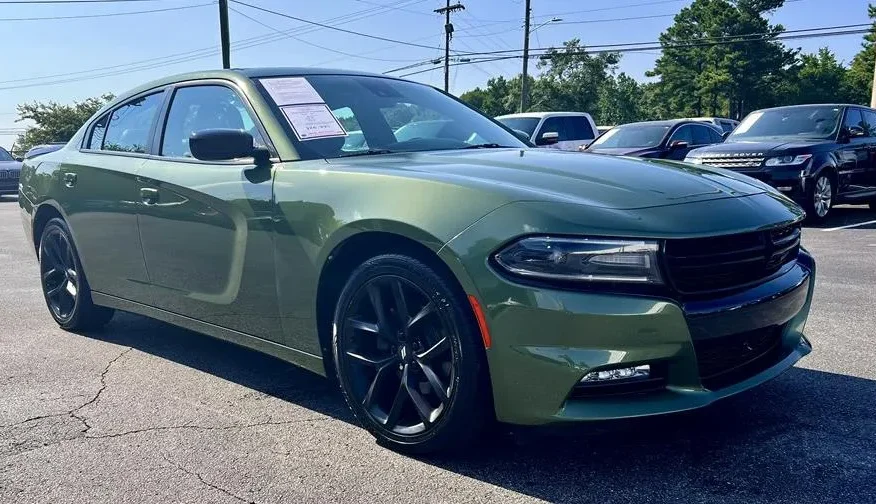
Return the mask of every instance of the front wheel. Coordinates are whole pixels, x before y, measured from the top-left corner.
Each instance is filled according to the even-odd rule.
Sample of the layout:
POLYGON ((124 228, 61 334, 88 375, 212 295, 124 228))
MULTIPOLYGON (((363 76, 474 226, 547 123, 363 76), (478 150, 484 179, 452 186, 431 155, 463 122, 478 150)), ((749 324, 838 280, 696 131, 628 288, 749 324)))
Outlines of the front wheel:
POLYGON ((825 174, 820 174, 816 178, 812 186, 807 192, 807 196, 806 207, 807 215, 812 222, 823 222, 827 217, 831 209, 835 192, 834 185, 831 178, 825 174))
POLYGON ((94 305, 91 298, 91 292, 83 272, 79 258, 66 224, 61 218, 54 218, 47 223, 42 233, 39 244, 39 263, 43 294, 51 315, 59 326, 65 330, 74 331, 100 328, 110 320, 114 313, 111 309, 94 305))
POLYGON ((449 280, 419 260, 404 255, 383 255, 368 260, 354 271, 339 298, 334 321, 333 350, 338 379, 346 402, 362 425, 382 443, 394 449, 410 453, 424 453, 465 447, 477 438, 492 405, 487 390, 484 359, 480 336, 466 298, 449 284, 449 280))

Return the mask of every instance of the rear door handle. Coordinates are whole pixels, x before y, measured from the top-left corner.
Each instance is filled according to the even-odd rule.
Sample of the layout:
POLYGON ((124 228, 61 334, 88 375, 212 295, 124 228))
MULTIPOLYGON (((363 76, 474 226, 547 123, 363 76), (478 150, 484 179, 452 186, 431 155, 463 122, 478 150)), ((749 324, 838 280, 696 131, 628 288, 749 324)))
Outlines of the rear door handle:
POLYGON ((140 188, 140 194, 142 202, 147 205, 152 205, 157 203, 159 199, 159 193, 158 189, 150 188, 140 188))
POLYGON ((73 172, 67 172, 63 174, 63 182, 66 187, 71 188, 76 184, 77 180, 77 174, 73 172))

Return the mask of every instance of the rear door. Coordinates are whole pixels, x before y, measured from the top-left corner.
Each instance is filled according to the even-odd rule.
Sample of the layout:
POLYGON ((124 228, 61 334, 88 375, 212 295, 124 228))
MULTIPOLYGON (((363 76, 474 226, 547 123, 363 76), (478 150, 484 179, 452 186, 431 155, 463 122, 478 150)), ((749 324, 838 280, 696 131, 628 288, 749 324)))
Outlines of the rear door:
POLYGON ((164 98, 164 89, 144 93, 125 102, 100 117, 90 126, 78 151, 70 150, 59 169, 62 194, 59 198, 63 203, 87 279, 94 291, 150 305, 151 299, 138 229, 137 204, 139 200, 136 176, 148 157, 150 142, 156 128, 158 114, 164 98))
POLYGON ((589 121, 586 116, 566 116, 562 118, 565 124, 565 129, 567 136, 566 140, 560 143, 563 150, 577 150, 581 147, 586 145, 596 137, 595 133, 589 121))
POLYGON ((188 140, 193 132, 220 128, 249 130, 257 145, 268 146, 265 135, 244 95, 228 82, 210 80, 175 86, 162 116, 163 130, 154 143, 158 158, 147 160, 140 173, 138 186, 140 202, 140 228, 145 258, 157 308, 269 340, 282 341, 279 321, 272 235, 272 170, 264 167, 256 168, 251 158, 220 162, 196 160, 190 154, 188 140))
POLYGON ((862 110, 863 118, 867 128, 868 136, 868 162, 862 179, 862 183, 867 191, 876 191, 876 111, 865 108, 860 110, 862 110))

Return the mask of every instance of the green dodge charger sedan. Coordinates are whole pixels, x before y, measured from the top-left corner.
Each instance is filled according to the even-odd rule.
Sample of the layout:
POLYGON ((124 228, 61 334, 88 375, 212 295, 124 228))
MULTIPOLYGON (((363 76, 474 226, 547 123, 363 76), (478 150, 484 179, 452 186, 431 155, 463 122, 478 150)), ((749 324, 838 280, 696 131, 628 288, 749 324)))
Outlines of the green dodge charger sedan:
POLYGON ((118 310, 137 313, 262 351, 336 380, 353 414, 378 440, 395 449, 419 453, 467 446, 491 420, 521 425, 554 424, 655 415, 701 407, 776 377, 812 349, 803 332, 813 294, 815 262, 800 245, 803 210, 769 186, 732 171, 667 161, 630 159, 528 148, 507 128, 432 87, 403 80, 354 72, 289 68, 270 68, 185 74, 146 84, 115 99, 86 123, 63 149, 24 162, 19 185, 24 229, 38 255, 42 287, 50 314, 64 330, 99 329, 118 310))

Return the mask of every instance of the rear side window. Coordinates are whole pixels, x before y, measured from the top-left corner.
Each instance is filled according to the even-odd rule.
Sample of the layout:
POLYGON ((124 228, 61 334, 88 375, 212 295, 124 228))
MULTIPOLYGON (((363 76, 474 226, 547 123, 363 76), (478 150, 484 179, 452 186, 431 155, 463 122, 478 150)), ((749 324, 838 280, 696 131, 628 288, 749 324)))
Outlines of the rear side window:
POLYGON ((109 123, 104 137, 102 150, 123 152, 146 153, 151 129, 158 111, 162 103, 163 92, 157 93, 137 98, 115 109, 109 116, 109 123))
POLYGON ((869 136, 876 136, 876 112, 868 109, 864 109, 862 113, 864 122, 866 126, 865 130, 869 136))
POLYGON ((589 140, 595 138, 595 135, 591 126, 586 117, 580 116, 571 116, 569 117, 565 117, 566 130, 570 137, 569 140, 589 140))
POLYGON ((734 125, 732 122, 728 121, 720 121, 720 126, 723 132, 730 132, 734 129, 734 125))
POLYGON ((107 125, 110 115, 106 114, 97 120, 93 128, 86 148, 90 149, 99 150, 102 148, 106 131, 107 125))
POLYGON ((722 135, 718 131, 711 128, 709 128, 708 130, 711 139, 711 143, 719 143, 723 141, 723 139, 722 135))
POLYGON ((168 115, 162 141, 161 156, 192 158, 189 148, 189 139, 193 132, 211 129, 233 129, 246 131, 252 135, 256 147, 264 147, 265 143, 252 117, 236 92, 224 86, 214 85, 180 87, 174 94, 168 115))
POLYGON ((710 134, 711 128, 703 126, 691 126, 693 139, 692 145, 704 145, 712 143, 712 138, 710 134))

